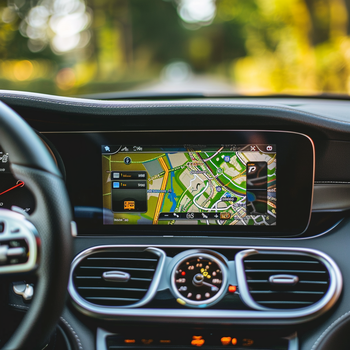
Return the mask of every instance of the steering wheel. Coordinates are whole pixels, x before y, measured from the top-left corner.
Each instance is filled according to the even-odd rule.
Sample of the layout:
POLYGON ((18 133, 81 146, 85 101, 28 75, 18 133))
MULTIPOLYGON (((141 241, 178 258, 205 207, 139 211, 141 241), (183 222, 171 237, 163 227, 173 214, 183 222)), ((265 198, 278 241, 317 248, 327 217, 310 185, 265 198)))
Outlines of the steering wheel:
MULTIPOLYGON (((55 327, 64 306, 72 253, 72 238, 71 234, 72 216, 70 204, 63 179, 47 149, 29 125, 16 113, 0 101, 0 141, 3 149, 10 153, 11 171, 16 178, 24 181, 35 197, 36 209, 29 217, 16 212, 0 208, 0 276, 16 276, 25 279, 26 274, 37 275, 38 279, 33 300, 29 309, 22 321, 8 342, 3 346, 1 350, 39 349, 55 327), (16 247, 11 246, 11 240, 15 240, 20 243, 16 247)), ((5 317, 4 312, 0 317, 5 317)))

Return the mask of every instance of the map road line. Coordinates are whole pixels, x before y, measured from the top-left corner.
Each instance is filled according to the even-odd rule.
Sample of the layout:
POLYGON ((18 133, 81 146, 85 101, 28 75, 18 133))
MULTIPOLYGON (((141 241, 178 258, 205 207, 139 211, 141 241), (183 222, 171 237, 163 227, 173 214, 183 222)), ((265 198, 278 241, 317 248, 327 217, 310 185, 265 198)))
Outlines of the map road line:
MULTIPOLYGON (((158 200, 154 216, 153 223, 154 225, 158 224, 159 214, 163 201, 165 193, 159 193, 158 200)), ((161 190, 165 190, 168 178, 169 172, 168 168, 163 158, 160 158, 158 159, 161 165, 165 172, 164 174, 163 181, 161 186, 161 190)))

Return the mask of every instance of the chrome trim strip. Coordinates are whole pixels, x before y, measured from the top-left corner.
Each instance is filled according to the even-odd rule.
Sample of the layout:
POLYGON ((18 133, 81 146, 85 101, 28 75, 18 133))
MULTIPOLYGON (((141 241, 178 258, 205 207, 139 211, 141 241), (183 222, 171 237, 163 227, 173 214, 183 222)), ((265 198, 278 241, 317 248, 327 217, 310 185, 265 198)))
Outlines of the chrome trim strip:
POLYGON ((145 247, 119 246, 100 246, 90 248, 82 252, 76 256, 71 265, 71 269, 70 273, 68 286, 68 290, 75 303, 80 306, 89 310, 97 310, 102 313, 106 312, 107 309, 117 314, 120 309, 127 308, 135 308, 140 307, 148 303, 154 296, 157 290, 160 280, 161 275, 163 270, 166 256, 164 252, 157 248, 150 247, 146 247, 146 249, 142 249, 145 247), (74 287, 73 278, 73 274, 75 269, 82 260, 88 256, 95 253, 106 252, 116 252, 122 248, 124 252, 129 248, 133 249, 137 248, 141 248, 140 252, 141 251, 146 251, 154 254, 158 256, 159 258, 158 264, 151 283, 148 290, 143 299, 133 304, 126 306, 113 307, 111 306, 102 306, 91 303, 82 298, 79 294, 74 287))
POLYGON ((124 282, 124 283, 129 281, 131 276, 130 275, 130 274, 125 272, 119 271, 107 271, 102 274, 102 278, 106 281, 111 282, 124 282))
MULTIPOLYGON (((287 254, 302 253, 316 258, 322 261, 326 266, 329 271, 331 281, 329 289, 325 296, 318 302, 311 306, 299 309, 283 310, 274 310, 270 309, 266 311, 258 310, 226 310, 204 309, 172 309, 128 308, 103 307, 97 306, 83 300, 83 302, 75 300, 76 293, 73 286, 72 279, 73 263, 76 262, 78 257, 88 255, 93 252, 108 249, 116 250, 121 249, 127 249, 148 248, 148 245, 112 245, 110 246, 98 246, 90 248, 80 253, 73 261, 70 277, 68 289, 78 310, 87 315, 105 320, 136 321, 169 322, 175 322, 192 323, 194 322, 211 324, 215 323, 222 324, 256 324, 263 323, 269 325, 298 324, 304 322, 309 321, 321 315, 332 307, 338 299, 342 291, 343 281, 341 273, 338 267, 331 257, 320 251, 312 249, 304 248, 262 247, 236 246, 210 246, 204 245, 199 247, 180 245, 157 245, 156 248, 150 248, 162 252, 160 248, 207 249, 227 249, 248 250, 274 252, 282 251, 287 254)), ((158 272, 157 277, 159 283, 161 276, 158 272)), ((168 278, 166 275, 162 278, 168 278)))
POLYGON ((263 311, 267 311, 267 308, 256 303, 249 292, 249 288, 247 282, 244 269, 243 260, 247 257, 251 255, 258 254, 258 251, 254 249, 250 249, 248 250, 244 250, 237 253, 235 257, 236 273, 238 285, 238 290, 240 291, 240 295, 242 300, 246 305, 252 309, 263 311))
MULTIPOLYGON (((328 271, 330 279, 330 282, 328 290, 324 296, 317 302, 307 307, 293 310, 298 311, 302 311, 307 310, 308 314, 319 314, 324 312, 331 308, 340 296, 343 284, 341 272, 335 262, 327 255, 319 251, 311 249, 299 248, 300 249, 282 248, 260 248, 258 249, 254 249, 244 250, 236 254, 235 259, 237 275, 238 287, 241 293, 241 297, 244 303, 252 309, 266 311, 276 310, 276 309, 264 307, 257 303, 252 297, 249 290, 245 274, 243 259, 249 256, 259 254, 279 254, 282 252, 287 255, 297 254, 298 255, 311 257, 317 259, 325 265, 328 271)), ((281 312, 288 312, 286 310, 281 309, 281 312)))
POLYGON ((287 338, 289 342, 288 345, 288 350, 299 350, 299 343, 298 339, 297 332, 296 332, 290 336, 285 338, 286 340, 287 338))
POLYGON ((271 284, 282 285, 294 285, 299 281, 299 277, 297 276, 292 275, 288 274, 277 274, 279 275, 274 275, 269 277, 269 281, 271 284))
POLYGON ((350 206, 350 183, 343 184, 333 183, 329 184, 321 183, 322 184, 314 183, 314 199, 312 207, 313 207, 312 212, 340 212, 344 211, 349 210, 350 206))
POLYGON ((107 337, 115 335, 114 333, 111 333, 104 330, 100 328, 97 328, 96 337, 96 350, 108 350, 107 345, 107 337))
POLYGON ((226 258, 220 254, 216 252, 212 252, 208 250, 199 250, 189 250, 185 251, 186 255, 184 257, 182 253, 180 253, 172 259, 176 260, 177 259, 176 263, 170 275, 170 282, 171 290, 175 298, 185 301, 187 306, 194 307, 207 307, 211 306, 215 304, 223 297, 227 287, 228 281, 228 267, 226 258), (206 258, 213 261, 218 265, 222 272, 222 283, 220 288, 216 295, 215 295, 209 299, 201 301, 194 301, 186 298, 179 293, 175 284, 175 273, 181 263, 182 263, 186 260, 200 256, 206 258), (220 260, 218 256, 221 258, 220 260))

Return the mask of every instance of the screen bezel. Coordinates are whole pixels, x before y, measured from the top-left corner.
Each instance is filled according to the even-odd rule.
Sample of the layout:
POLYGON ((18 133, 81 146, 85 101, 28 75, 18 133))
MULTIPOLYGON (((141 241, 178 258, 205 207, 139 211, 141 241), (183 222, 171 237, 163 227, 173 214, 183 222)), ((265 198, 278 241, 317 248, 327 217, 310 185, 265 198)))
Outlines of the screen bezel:
POLYGON ((202 131, 134 131, 50 133, 46 135, 53 143, 61 155, 66 168, 67 178, 67 186, 73 206, 84 205, 102 208, 102 158, 101 145, 112 144, 136 144, 152 146, 170 146, 184 144, 275 144, 277 151, 277 176, 276 180, 277 196, 277 224, 273 226, 229 226, 159 225, 103 225, 102 216, 83 220, 76 218, 79 234, 94 235, 120 235, 127 236, 131 235, 144 236, 206 236, 229 237, 258 237, 295 236, 303 233, 307 228, 310 220, 313 191, 315 154, 313 142, 307 135, 286 131, 256 131, 246 130, 214 131, 204 130, 202 131), (89 159, 89 176, 81 176, 82 170, 86 164, 87 154, 89 159), (78 157, 71 157, 77 152, 84 156, 78 157), (294 208, 298 208, 298 213, 292 215, 294 208), (89 190, 89 196, 85 195, 87 186, 89 190), (299 165, 293 167, 293 163, 299 165))

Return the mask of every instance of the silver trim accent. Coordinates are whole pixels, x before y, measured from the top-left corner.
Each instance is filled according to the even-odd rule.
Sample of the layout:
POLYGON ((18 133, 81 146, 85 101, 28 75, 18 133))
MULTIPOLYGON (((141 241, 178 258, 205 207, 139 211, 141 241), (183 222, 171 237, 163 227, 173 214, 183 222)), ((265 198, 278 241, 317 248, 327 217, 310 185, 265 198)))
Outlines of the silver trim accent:
POLYGON ((143 247, 121 246, 99 246, 87 249, 76 256, 71 265, 71 269, 69 279, 68 290, 72 298, 76 304, 90 311, 105 314, 107 314, 107 311, 117 315, 119 310, 127 308, 135 308, 140 307, 148 303, 153 298, 156 293, 164 266, 166 256, 163 250, 152 247, 143 247), (92 254, 102 252, 119 252, 121 247, 124 253, 129 247, 131 252, 136 250, 134 249, 141 248, 140 251, 146 251, 154 254, 159 257, 158 264, 151 283, 147 292, 143 299, 131 305, 115 307, 111 306, 102 306, 91 303, 82 298, 75 288, 73 281, 73 274, 75 269, 83 259, 92 254))
POLYGON ((22 296, 24 300, 28 301, 32 299, 34 294, 34 289, 32 285, 23 283, 19 283, 21 284, 17 284, 13 285, 13 290, 15 294, 22 296))
MULTIPOLYGON (((308 256, 317 259, 325 265, 328 271, 330 279, 330 282, 328 290, 321 300, 307 307, 298 309, 291 309, 297 312, 301 312, 307 311, 308 315, 323 313, 332 307, 341 294, 343 282, 341 271, 333 260, 327 255, 321 252, 312 249, 300 248, 296 249, 290 248, 258 248, 256 249, 252 249, 244 250, 236 254, 235 259, 237 275, 238 287, 241 293, 241 299, 246 305, 255 310, 266 311, 276 310, 276 309, 264 307, 257 303, 252 297, 250 293, 245 274, 243 259, 247 257, 258 254, 279 254, 282 252, 287 255, 292 255, 296 254, 302 256, 308 256)), ((280 312, 289 312, 286 310, 282 310, 280 312)))
MULTIPOLYGON (((181 253, 174 257, 173 259, 177 260, 176 264, 172 270, 170 276, 170 280, 171 290, 175 297, 175 298, 180 299, 186 302, 186 306, 195 307, 208 307, 213 305, 217 303, 223 296, 227 288, 228 280, 228 275, 227 271, 228 267, 226 262, 226 258, 220 254, 216 252, 212 252, 208 250, 186 250, 187 255, 183 257, 181 253), (220 288, 218 292, 212 297, 206 300, 198 301, 191 300, 181 295, 178 290, 175 284, 175 275, 176 271, 181 264, 185 261, 192 258, 196 258, 197 257, 203 257, 214 262, 218 265, 222 272, 222 283, 220 288)), ((192 281, 188 282, 192 284, 192 281)))
MULTIPOLYGON (((314 195, 315 168, 315 146, 312 138, 307 135, 306 134, 292 131, 278 130, 260 130, 252 129, 254 130, 242 129, 214 130, 211 130, 205 129, 207 130, 124 130, 110 131, 112 130, 104 131, 49 131, 44 131, 40 133, 45 134, 70 134, 105 133, 127 133, 125 132, 134 133, 158 133, 177 132, 182 133, 220 132, 255 132, 264 133, 268 132, 273 133, 283 133, 299 135, 307 138, 310 142, 312 150, 313 158, 313 167, 311 189, 311 195, 310 208, 309 219, 304 231, 299 234, 301 235, 306 231, 310 224, 312 211, 312 207, 314 195)), ((271 239, 270 237, 265 239, 271 239)))
POLYGON ((76 237, 78 236, 78 232, 77 225, 75 221, 71 221, 70 226, 71 224, 71 233, 72 237, 76 237))
MULTIPOLYGON (((300 252, 323 260, 330 272, 331 281, 329 290, 323 298, 318 302, 311 306, 300 309, 282 310, 270 310, 265 311, 257 310, 225 310, 205 309, 176 309, 122 308, 100 307, 81 300, 77 301, 74 296, 75 294, 72 280, 73 262, 68 288, 68 290, 73 299, 73 303, 78 310, 86 315, 102 319, 116 320, 164 322, 174 322, 191 323, 196 322, 204 324, 251 324, 282 325, 298 324, 315 319, 330 309, 337 301, 342 291, 343 281, 341 273, 335 262, 327 255, 317 250, 305 248, 262 247, 236 246, 218 246, 201 245, 198 249, 235 249, 276 252, 281 251, 292 254, 300 252)), ((96 250, 104 250, 105 248, 120 249, 126 249, 147 248, 149 245, 114 245, 110 246, 100 246, 92 247, 80 253, 75 260, 86 253, 90 254, 96 250)), ((157 248, 151 249, 174 248, 193 249, 195 246, 177 245, 156 245, 157 248)), ((160 279, 162 274, 158 273, 156 277, 160 279)), ((243 295, 242 290, 239 295, 243 295)))
POLYGON ((107 271, 102 274, 102 278, 106 281, 113 282, 128 282, 130 278, 131 277, 129 273, 124 272, 120 271, 107 271))
POLYGON ((297 332, 296 332, 289 337, 284 338, 289 340, 288 349, 289 350, 299 350, 299 342, 297 334, 297 332))
POLYGON ((314 198, 312 208, 312 212, 340 212, 348 210, 350 207, 350 184, 337 184, 339 183, 323 184, 325 183, 320 184, 316 183, 314 186, 314 198))
MULTIPOLYGON (((21 273, 31 271, 37 267, 38 253, 37 240, 39 236, 37 231, 33 224, 26 219, 22 214, 5 209, 0 209, 0 222, 4 222, 4 231, 0 235, 0 243, 4 241, 25 239, 28 247, 29 256, 27 262, 19 264, 2 266, 0 264, 0 274, 15 273, 21 273)), ((14 253, 19 253, 21 252, 20 248, 7 248, 5 253, 9 256, 14 253)), ((2 249, 6 250, 4 245, 2 249)))
POLYGON ((293 285, 294 285, 299 281, 299 277, 297 276, 285 274, 280 274, 278 275, 274 275, 269 277, 269 282, 272 284, 293 285))
POLYGON ((111 333, 104 330, 100 328, 97 328, 96 337, 96 350, 108 350, 107 345, 107 337, 115 335, 115 333, 111 333))

